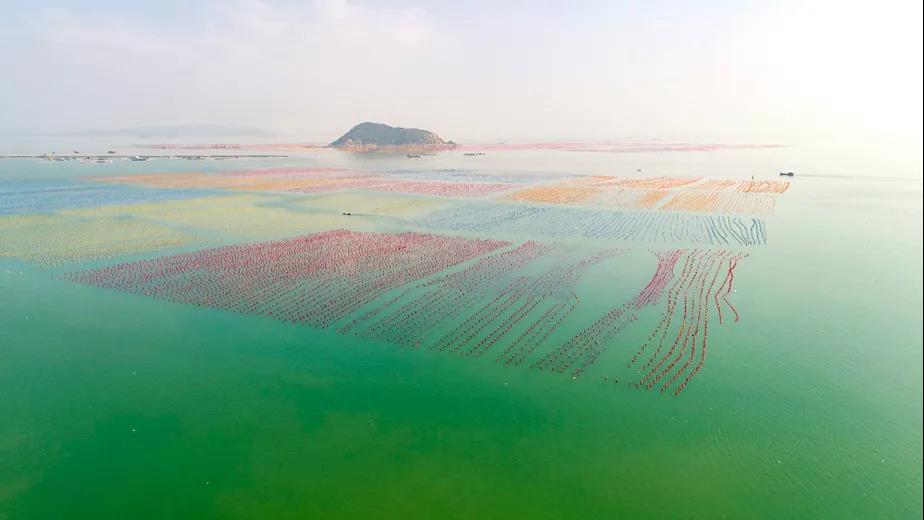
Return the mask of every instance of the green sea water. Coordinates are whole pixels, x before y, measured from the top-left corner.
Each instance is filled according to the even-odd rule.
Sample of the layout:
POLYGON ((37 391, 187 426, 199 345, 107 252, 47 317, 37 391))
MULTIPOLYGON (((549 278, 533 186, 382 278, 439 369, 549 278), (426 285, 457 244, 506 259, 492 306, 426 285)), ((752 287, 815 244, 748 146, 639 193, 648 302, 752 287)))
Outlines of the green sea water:
MULTIPOLYGON (((796 177, 767 220, 768 245, 752 247, 736 272, 734 301, 742 320, 712 329, 707 367, 680 397, 629 388, 625 361, 660 318, 659 309, 647 309, 585 376, 579 379, 443 353, 402 348, 335 332, 76 284, 59 278, 62 272, 116 262, 104 259, 51 268, 0 257, 0 518, 921 518, 922 508, 922 180, 825 172, 796 177)), ((325 154, 255 161, 80 164, 9 160, 0 162, 0 183, 27 180, 75 180, 92 175, 231 169, 246 166, 334 165, 368 169, 472 168, 461 156, 438 157, 435 164, 409 162, 404 158, 325 154)), ((559 334, 565 339, 632 295, 651 275, 650 245, 573 239, 568 242, 581 248, 620 247, 629 251, 596 267, 578 283, 579 315, 559 334)), ((623 174, 630 159, 596 154, 522 152, 487 157, 476 167, 485 172, 623 174)), ((749 167, 779 151, 632 157, 650 173, 749 178, 749 167)), ((394 218, 360 224, 364 230, 395 231, 413 228, 394 218)), ((310 205, 312 197, 273 196, 277 206, 310 205)), ((214 244, 246 240, 213 232, 214 244)), ((129 258, 154 258, 164 252, 149 252, 129 258)))

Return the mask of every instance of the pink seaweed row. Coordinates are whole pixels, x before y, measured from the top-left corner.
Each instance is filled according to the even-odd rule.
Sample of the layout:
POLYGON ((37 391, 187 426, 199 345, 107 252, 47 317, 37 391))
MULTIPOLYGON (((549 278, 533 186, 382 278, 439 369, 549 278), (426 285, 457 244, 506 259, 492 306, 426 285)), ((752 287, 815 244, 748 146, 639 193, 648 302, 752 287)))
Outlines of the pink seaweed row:
POLYGON ((272 318, 319 327, 327 327, 388 291, 510 244, 493 240, 482 240, 417 233, 366 233, 343 230, 334 230, 281 240, 235 245, 69 273, 64 277, 76 282, 200 306, 268 316, 272 318))

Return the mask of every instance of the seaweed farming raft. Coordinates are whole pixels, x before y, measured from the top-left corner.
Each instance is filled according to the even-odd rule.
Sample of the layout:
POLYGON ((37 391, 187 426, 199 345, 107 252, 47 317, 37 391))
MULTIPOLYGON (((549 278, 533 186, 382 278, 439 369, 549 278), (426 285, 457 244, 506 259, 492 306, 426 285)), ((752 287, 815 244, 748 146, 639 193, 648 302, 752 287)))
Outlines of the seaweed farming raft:
POLYGON ((528 206, 512 204, 471 204, 439 211, 415 220, 415 224, 426 228, 470 232, 509 233, 527 236, 564 237, 578 237, 645 242, 685 243, 720 246, 753 246, 766 244, 766 228, 763 220, 759 218, 660 212, 620 212, 551 206, 528 206))
POLYGON ((352 333, 413 348, 425 346, 431 349, 471 357, 480 357, 498 344, 507 348, 496 359, 507 364, 517 365, 545 341, 577 306, 576 283, 587 270, 615 255, 616 251, 606 250, 585 258, 569 259, 567 252, 560 248, 528 241, 515 249, 492 255, 463 270, 451 273, 409 289, 358 317, 340 329, 342 333, 352 333), (510 274, 541 259, 552 259, 551 265, 540 271, 538 275, 510 274))
POLYGON ((659 388, 661 392, 673 388, 674 395, 679 395, 704 366, 707 357, 709 327, 713 308, 720 324, 732 317, 736 323, 739 319, 738 311, 728 298, 733 290, 734 272, 739 262, 746 254, 723 251, 708 251, 696 250, 685 254, 686 258, 680 277, 674 282, 668 292, 667 308, 660 322, 632 359, 629 366, 640 364, 641 379, 634 386, 648 389, 659 388))
POLYGON ((510 244, 494 240, 481 240, 416 233, 363 233, 344 230, 335 230, 288 239, 224 247, 65 274, 65 278, 76 282, 200 306, 268 316, 277 319, 319 327, 327 327, 388 291, 510 244))
POLYGON ((658 253, 658 268, 649 283, 639 294, 623 305, 614 308, 568 341, 533 364, 534 368, 568 373, 577 378, 595 362, 608 346, 614 344, 619 333, 630 323, 637 319, 637 314, 644 306, 661 305, 662 294, 666 293, 666 303, 661 319, 628 363, 629 368, 637 367, 639 380, 632 385, 637 388, 658 389, 662 392, 672 389, 674 396, 679 395, 703 368, 707 358, 710 320, 716 316, 720 324, 728 320, 738 321, 740 315, 728 298, 733 290, 735 269, 746 254, 727 251, 701 250, 673 250, 658 253))
POLYGON ((576 286, 588 271, 625 251, 606 248, 585 256, 582 249, 529 241, 514 247, 508 242, 416 233, 369 233, 335 230, 288 239, 217 248, 65 274, 71 281, 189 304, 259 315, 320 328, 338 325, 337 331, 412 349, 422 348, 476 359, 490 352, 497 363, 512 367, 520 365, 577 379, 588 371, 608 349, 617 347, 638 377, 631 386, 679 395, 706 365, 710 327, 717 323, 737 322, 740 314, 731 301, 736 269, 746 253, 725 250, 675 249, 654 252, 658 263, 645 285, 578 332, 562 336, 560 328, 582 304, 576 286), (657 309, 661 316, 641 345, 627 351, 623 333, 645 309, 657 309), (460 270, 449 268, 478 259, 460 270))
POLYGON ((532 203, 559 204, 640 210, 675 211, 706 213, 765 215, 773 212, 777 196, 788 189, 790 183, 783 181, 742 181, 723 179, 713 179, 707 180, 674 178, 624 179, 599 177, 580 177, 563 180, 557 185, 531 186, 506 196, 507 200, 532 203))

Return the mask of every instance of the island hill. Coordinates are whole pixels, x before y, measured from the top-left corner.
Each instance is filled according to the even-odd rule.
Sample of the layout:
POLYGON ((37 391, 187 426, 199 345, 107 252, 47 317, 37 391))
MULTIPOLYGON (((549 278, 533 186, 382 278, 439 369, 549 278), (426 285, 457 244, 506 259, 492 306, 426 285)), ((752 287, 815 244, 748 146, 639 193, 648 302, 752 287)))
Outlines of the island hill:
POLYGON ((393 127, 385 124, 368 122, 364 122, 354 127, 338 139, 330 144, 331 147, 350 151, 367 151, 413 153, 434 151, 451 149, 457 146, 454 142, 444 140, 433 132, 421 129, 393 127))

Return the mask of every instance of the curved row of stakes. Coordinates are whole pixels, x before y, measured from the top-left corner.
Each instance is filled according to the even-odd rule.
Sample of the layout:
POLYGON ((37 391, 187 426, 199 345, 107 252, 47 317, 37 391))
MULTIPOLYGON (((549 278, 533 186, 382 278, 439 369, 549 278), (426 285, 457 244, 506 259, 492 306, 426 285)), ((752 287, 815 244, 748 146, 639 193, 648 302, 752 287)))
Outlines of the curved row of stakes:
POLYGON ((482 233, 508 233, 558 238, 577 237, 663 243, 687 243, 717 246, 750 246, 766 244, 766 228, 763 220, 757 218, 655 212, 616 212, 563 207, 524 206, 504 204, 472 204, 441 210, 416 219, 414 223, 425 228, 482 233))
POLYGON ((738 321, 738 310, 730 303, 736 267, 746 254, 723 250, 677 249, 656 252, 657 269, 642 290, 566 340, 559 329, 581 303, 575 287, 588 270, 615 257, 620 251, 606 249, 583 257, 584 250, 529 241, 513 248, 508 242, 414 233, 364 233, 336 230, 287 239, 223 247, 63 274, 71 281, 184 303, 260 315, 321 328, 337 325, 337 331, 412 348, 422 347, 473 358, 495 351, 495 361, 512 367, 527 363, 531 368, 580 377, 609 349, 618 346, 618 352, 628 353, 620 334, 645 308, 663 308, 661 319, 627 365, 640 375, 635 388, 670 390, 677 396, 705 366, 710 322, 738 321), (455 271, 451 268, 472 260, 471 264, 455 271))

